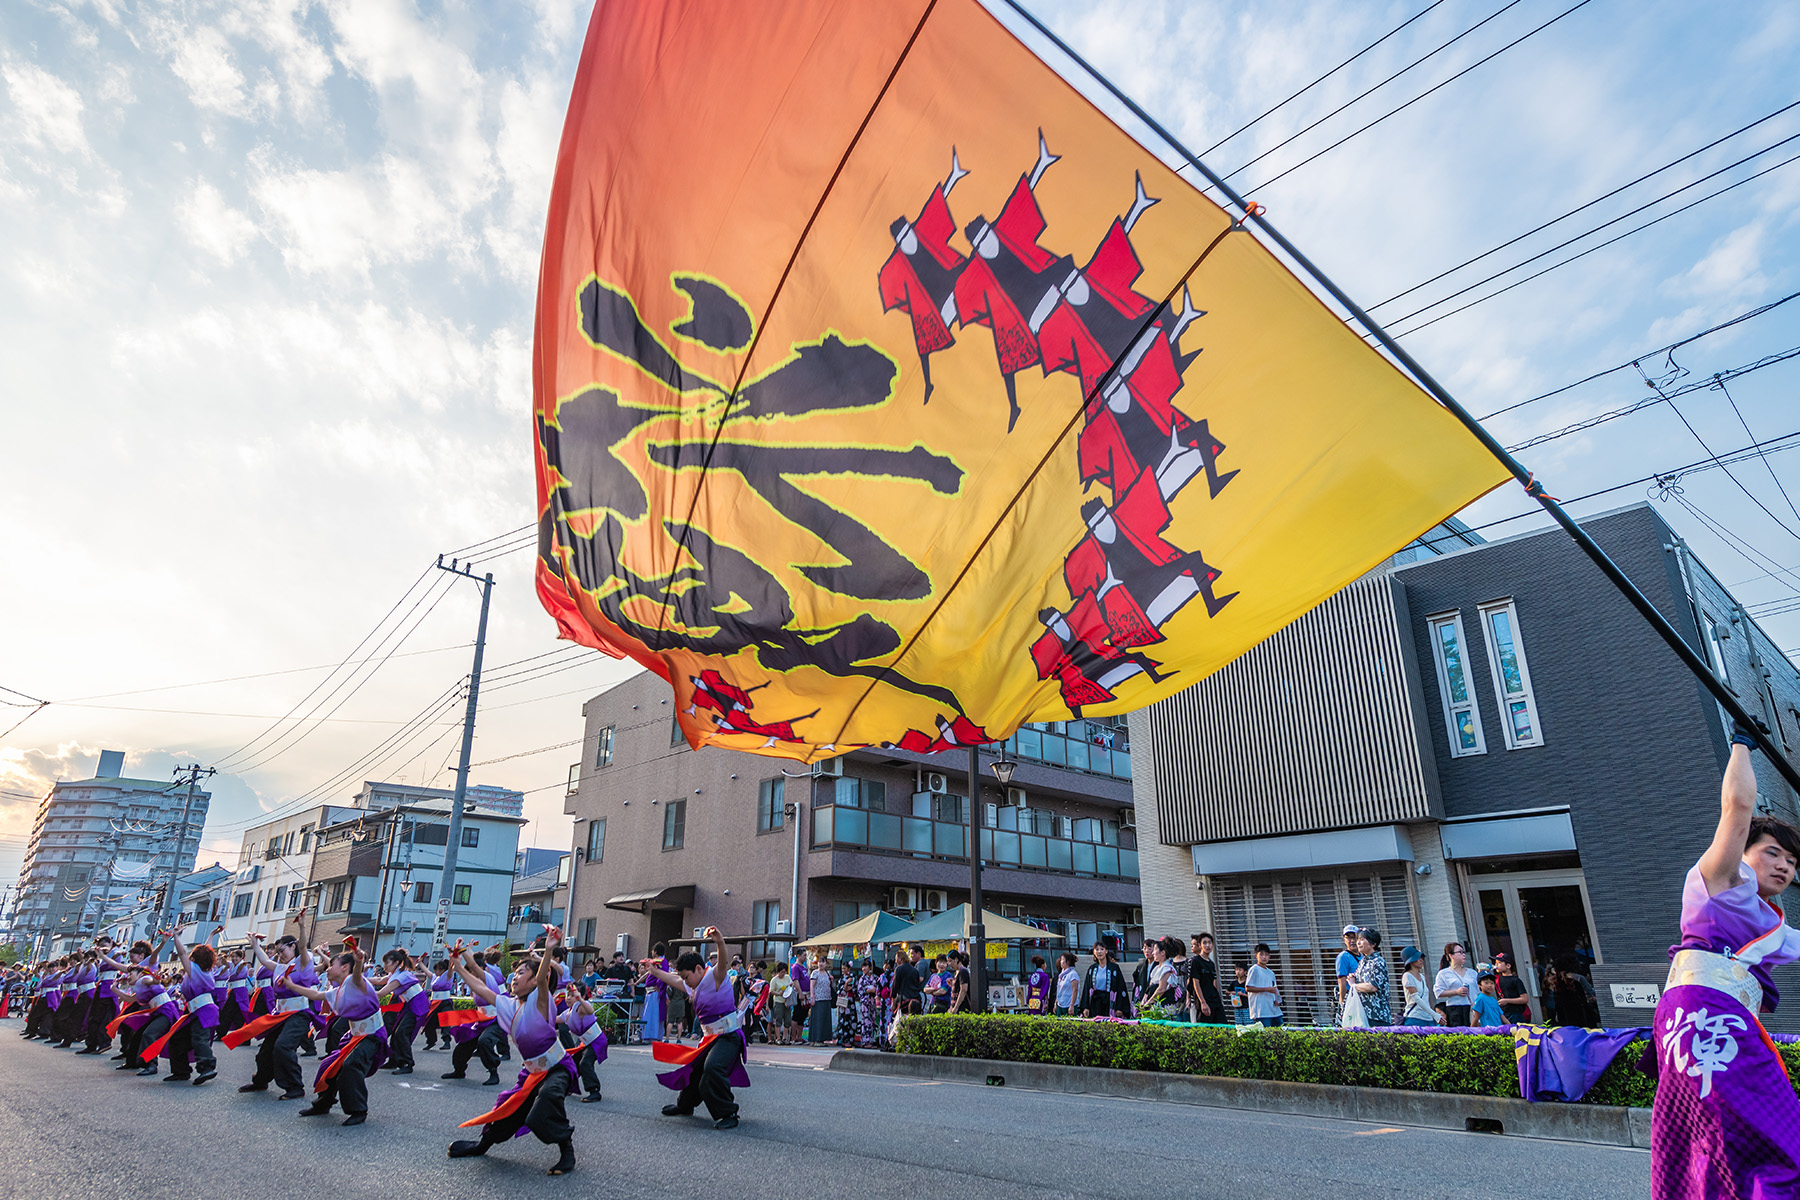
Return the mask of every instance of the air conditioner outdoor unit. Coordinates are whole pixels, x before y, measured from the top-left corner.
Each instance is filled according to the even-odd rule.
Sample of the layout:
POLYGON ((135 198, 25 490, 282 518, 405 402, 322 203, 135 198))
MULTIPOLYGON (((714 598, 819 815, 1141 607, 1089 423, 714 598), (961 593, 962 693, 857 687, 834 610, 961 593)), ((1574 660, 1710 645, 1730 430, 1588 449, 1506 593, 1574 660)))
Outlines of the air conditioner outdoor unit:
POLYGON ((833 758, 819 761, 811 765, 811 774, 821 777, 842 778, 843 774, 843 763, 841 758, 833 758))
POLYGON ((1028 796, 1026 790, 1021 787, 1013 787, 1009 786, 1006 790, 1006 802, 1009 806, 1024 807, 1028 805, 1028 796))
MULTIPOLYGON (((615 952, 626 954, 629 959, 630 954, 630 933, 619 933, 615 939, 615 952)), ((703 935, 703 929, 697 933, 703 935)))
POLYGON ((787 919, 783 919, 776 922, 776 928, 774 932, 778 934, 792 934, 792 921, 787 919))
POLYGON ((1133 908, 1131 911, 1131 924, 1135 926, 1143 926, 1143 912, 1142 908, 1133 908))
POLYGON ((933 912, 942 912, 947 910, 948 906, 946 892, 942 890, 927 890, 924 895, 925 902, 923 907, 927 910, 933 912))
POLYGON ((1136 828, 1136 817, 1135 808, 1128 808, 1122 809, 1121 824, 1122 828, 1136 828))
POLYGON ((1023 905, 1015 905, 1001 904, 1001 916, 1017 920, 1023 918, 1025 914, 1023 905))
POLYGON ((692 934, 693 938, 698 939, 704 939, 706 935, 706 927, 694 927, 692 934))
POLYGON ((925 777, 927 791, 943 794, 948 792, 948 781, 946 776, 941 773, 929 772, 925 777))
POLYGON ((897 910, 914 911, 920 907, 918 889, 909 887, 895 887, 892 893, 892 907, 897 910))

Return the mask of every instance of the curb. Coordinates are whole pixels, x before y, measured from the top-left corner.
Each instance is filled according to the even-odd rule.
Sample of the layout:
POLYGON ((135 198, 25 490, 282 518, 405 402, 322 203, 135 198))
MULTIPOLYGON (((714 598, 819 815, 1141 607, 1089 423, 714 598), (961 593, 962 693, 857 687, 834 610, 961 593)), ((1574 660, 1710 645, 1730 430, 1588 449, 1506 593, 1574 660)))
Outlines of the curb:
POLYGON ((1178 1103, 1217 1108, 1568 1141, 1620 1147, 1649 1148, 1652 1110, 1587 1104, 1533 1103, 1519 1099, 1173 1074, 1130 1070, 840 1049, 830 1059, 830 1071, 986 1084, 995 1076, 1010 1087, 1178 1103))

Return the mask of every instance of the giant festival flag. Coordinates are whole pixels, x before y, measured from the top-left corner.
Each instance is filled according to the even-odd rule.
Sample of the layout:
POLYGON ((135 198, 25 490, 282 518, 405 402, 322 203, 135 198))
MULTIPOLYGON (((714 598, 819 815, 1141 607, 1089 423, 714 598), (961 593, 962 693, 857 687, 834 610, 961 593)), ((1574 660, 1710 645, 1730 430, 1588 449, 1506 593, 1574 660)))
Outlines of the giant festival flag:
POLYGON ((687 741, 812 760, 874 743, 924 751, 1003 738, 1024 722, 1127 712, 1188 686, 1222 667, 1503 479, 1505 472, 1452 417, 1351 331, 1244 228, 1091 105, 973 0, 789 0, 783 3, 599 1, 591 20, 558 156, 541 267, 534 364, 540 598, 565 638, 646 664, 669 680, 687 741))

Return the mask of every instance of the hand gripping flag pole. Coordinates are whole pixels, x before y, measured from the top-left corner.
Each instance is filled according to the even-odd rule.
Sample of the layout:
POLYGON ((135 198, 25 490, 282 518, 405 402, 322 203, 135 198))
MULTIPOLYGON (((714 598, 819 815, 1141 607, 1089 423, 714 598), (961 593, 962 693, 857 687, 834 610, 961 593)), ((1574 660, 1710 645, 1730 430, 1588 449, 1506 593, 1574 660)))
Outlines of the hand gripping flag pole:
POLYGON ((1268 221, 1261 205, 1249 202, 1198 158, 1180 140, 1016 0, 1004 0, 1009 7, 1118 100, 1216 188, 1243 214, 1239 221, 1252 221, 1339 303, 1522 484, 1526 492, 1555 520, 1629 601, 1739 726, 1753 733, 1771 763, 1791 787, 1800 793, 1800 770, 1775 748, 1765 724, 1751 715, 1710 666, 1621 569, 1518 460, 1373 318, 1268 221))

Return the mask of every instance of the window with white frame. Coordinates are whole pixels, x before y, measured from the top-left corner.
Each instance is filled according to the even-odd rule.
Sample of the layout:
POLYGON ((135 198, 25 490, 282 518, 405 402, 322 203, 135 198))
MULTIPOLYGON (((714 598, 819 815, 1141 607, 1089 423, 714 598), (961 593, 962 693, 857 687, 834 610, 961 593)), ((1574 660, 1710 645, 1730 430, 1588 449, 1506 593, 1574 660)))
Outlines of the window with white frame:
POLYGON ((1702 611, 1701 616, 1705 647, 1708 662, 1718 679, 1728 685, 1732 683, 1723 650, 1722 639, 1727 635, 1722 632, 1716 619, 1709 613, 1702 611))
POLYGON ((1485 754, 1485 748, 1480 719, 1467 661, 1466 642, 1460 612, 1451 612, 1428 617, 1428 625, 1446 724, 1451 756, 1458 757, 1485 754))
POLYGON ((1508 750, 1545 744, 1537 713, 1528 665, 1513 601, 1509 599, 1482 605, 1480 609, 1491 672, 1508 750))

